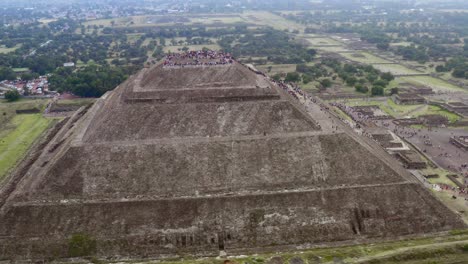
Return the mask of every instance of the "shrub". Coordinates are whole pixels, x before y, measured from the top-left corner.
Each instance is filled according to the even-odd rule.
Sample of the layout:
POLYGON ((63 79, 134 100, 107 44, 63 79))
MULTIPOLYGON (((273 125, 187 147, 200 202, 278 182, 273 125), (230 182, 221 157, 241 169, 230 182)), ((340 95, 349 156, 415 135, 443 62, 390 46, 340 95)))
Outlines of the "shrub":
POLYGON ((96 253, 96 240, 91 238, 89 235, 83 234, 75 234, 70 237, 68 244, 69 246, 69 253, 70 257, 77 257, 90 256, 96 253))
POLYGON ((10 90, 12 91, 7 91, 5 94, 5 99, 10 102, 17 101, 20 97, 20 95, 18 91, 16 90, 10 90))

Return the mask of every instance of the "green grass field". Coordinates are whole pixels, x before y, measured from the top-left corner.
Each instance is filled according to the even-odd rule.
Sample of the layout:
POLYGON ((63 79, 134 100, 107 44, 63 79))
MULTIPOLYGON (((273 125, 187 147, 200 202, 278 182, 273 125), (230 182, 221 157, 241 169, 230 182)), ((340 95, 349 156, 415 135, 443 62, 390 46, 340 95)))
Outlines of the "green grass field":
POLYGON ((426 115, 439 115, 447 117, 450 123, 453 123, 459 120, 461 117, 453 113, 443 109, 441 107, 432 105, 428 105, 426 106, 420 110, 414 112, 413 115, 417 117, 417 116, 426 115))
POLYGON ((432 168, 428 167, 427 169, 422 170, 422 171, 425 175, 438 174, 439 176, 439 178, 432 178, 428 179, 428 183, 429 182, 432 184, 446 184, 453 187, 456 187, 455 183, 448 178, 446 176, 451 173, 447 171, 439 168, 432 168))
POLYGON ((374 64, 373 66, 377 69, 383 72, 389 72, 395 75, 403 75, 416 74, 420 74, 422 73, 408 68, 399 64, 374 64))
POLYGON ((371 105, 379 106, 379 108, 389 115, 394 116, 392 117, 398 118, 407 116, 410 112, 414 111, 418 108, 423 106, 421 105, 400 105, 396 104, 390 99, 384 100, 386 101, 380 100, 371 100, 356 99, 352 100, 348 100, 347 105, 352 106, 373 106, 371 105))
POLYGON ((0 45, 0 53, 7 53, 12 52, 21 47, 21 44, 16 45, 15 47, 9 48, 5 47, 4 45, 0 45))
POLYGON ((367 64, 384 63, 391 63, 391 61, 386 60, 366 52, 357 52, 355 53, 341 53, 340 55, 350 60, 358 62, 367 64))
MULTIPOLYGON (((188 25, 199 25, 201 24, 206 25, 227 24, 234 24, 246 22, 245 18, 239 15, 222 15, 224 14, 216 15, 211 14, 190 16, 190 15, 175 15, 151 16, 133 16, 117 18, 89 20, 84 22, 85 27, 91 26, 115 27, 119 28, 126 27, 158 26, 172 26, 178 24, 181 19, 189 19, 182 23, 188 25)), ((87 30, 87 33, 91 33, 93 30, 87 30)))
POLYGON ((8 126, 9 121, 16 115, 16 110, 20 110, 36 108, 40 110, 44 110, 48 101, 47 99, 30 100, 24 99, 20 99, 19 101, 8 103, 4 100, 0 99, 0 132, 4 127, 8 126))
POLYGON ((270 26, 276 29, 281 30, 298 30, 302 33, 305 28, 305 26, 290 20, 288 20, 282 17, 269 12, 261 11, 246 11, 241 15, 245 22, 252 23, 262 26, 270 26))
POLYGON ((457 86, 451 84, 442 80, 433 77, 427 76, 414 76, 410 77, 402 77, 400 78, 401 82, 405 82, 413 84, 426 86, 431 88, 437 91, 465 91, 465 90, 457 86))
POLYGON ((323 51, 327 52, 340 53, 344 52, 348 52, 351 51, 347 49, 342 46, 311 46, 314 48, 323 51))
POLYGON ((423 115, 430 115, 435 114, 445 116, 448 118, 450 123, 455 122, 461 118, 457 115, 453 113, 443 109, 437 106, 420 104, 421 105, 401 105, 394 103, 392 99, 387 99, 386 101, 378 100, 372 100, 355 99, 347 101, 347 105, 352 106, 368 106, 372 105, 379 106, 383 111, 392 116, 396 118, 411 117, 417 117, 423 115))
POLYGON ((258 70, 262 71, 271 76, 276 74, 279 73, 285 73, 294 72, 296 69, 296 65, 294 64, 267 64, 265 65, 261 65, 255 66, 258 70), (271 67, 271 71, 269 72, 268 73, 268 68, 271 67))
POLYGON ((329 38, 305 38, 311 45, 319 47, 319 46, 323 46, 336 45, 342 46, 342 43, 339 42, 333 39, 329 38))
POLYGON ((16 114, 16 110, 20 110, 36 108, 42 111, 46 106, 48 100, 44 99, 36 100, 30 100, 22 99, 16 102, 8 103, 4 100, 0 100, 0 181, 6 175, 9 170, 15 166, 17 162, 21 159, 32 144, 44 131, 53 120, 44 118, 41 113, 35 114, 16 114))
POLYGON ((9 124, 0 131, 0 180, 2 180, 13 167, 18 163, 38 137, 48 128, 52 120, 44 118, 41 114, 20 114, 22 115, 17 115, 10 120, 9 124))

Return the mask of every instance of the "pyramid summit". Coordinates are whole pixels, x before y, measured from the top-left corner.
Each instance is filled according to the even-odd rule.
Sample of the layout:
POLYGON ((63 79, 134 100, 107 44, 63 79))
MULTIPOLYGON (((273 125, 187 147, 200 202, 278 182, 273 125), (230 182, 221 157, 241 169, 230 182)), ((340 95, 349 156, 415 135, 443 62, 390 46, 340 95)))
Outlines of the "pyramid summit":
POLYGON ((113 256, 136 258, 146 257, 157 258, 182 254, 203 255, 217 255, 220 250, 234 253, 293 248, 300 245, 385 239, 443 231, 465 226, 458 217, 437 200, 397 163, 373 143, 344 129, 317 104, 306 109, 268 77, 235 61, 229 54, 200 52, 173 55, 157 65, 144 69, 101 98, 90 108, 79 111, 51 135, 51 140, 36 158, 24 161, 1 190, 0 231, 0 255, 12 259, 40 259, 54 256, 69 257, 70 236, 83 233, 96 241, 95 254, 100 257, 113 256))

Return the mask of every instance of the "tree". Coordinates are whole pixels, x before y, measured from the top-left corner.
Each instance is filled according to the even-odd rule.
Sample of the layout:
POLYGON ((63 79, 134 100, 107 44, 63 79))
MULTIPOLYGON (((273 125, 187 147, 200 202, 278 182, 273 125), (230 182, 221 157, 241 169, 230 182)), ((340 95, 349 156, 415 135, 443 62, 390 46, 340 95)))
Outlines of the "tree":
POLYGON ((367 93, 369 91, 368 87, 362 84, 357 84, 355 87, 356 91, 362 93, 367 93))
POLYGON ((298 82, 300 79, 300 75, 296 72, 290 72, 289 74, 288 72, 285 78, 285 82, 298 82))
POLYGON ((438 67, 437 65, 435 69, 436 71, 437 72, 446 72, 448 71, 447 68, 442 65, 438 65, 438 67))
POLYGON ((305 74, 302 75, 302 80, 304 84, 307 84, 312 81, 312 79, 309 75, 305 74))
POLYGON ((390 46, 388 42, 380 42, 382 43, 378 43, 376 46, 378 49, 383 50, 388 50, 390 46))
POLYGON ((277 81, 281 80, 281 75, 278 73, 272 76, 273 81, 274 80, 277 81))
POLYGON ((332 83, 333 82, 329 79, 327 78, 322 80, 321 79, 320 83, 323 88, 327 88, 331 87, 332 83))
POLYGON ((382 79, 387 81, 390 82, 394 80, 395 78, 393 74, 389 72, 384 72, 386 73, 382 73, 381 76, 382 79))
POLYGON ((399 90, 397 87, 393 87, 395 88, 391 88, 390 93, 391 95, 398 94, 399 90))
POLYGON ((20 79, 24 81, 29 81, 34 79, 36 77, 33 74, 29 73, 23 73, 22 75, 21 73, 20 79))
POLYGON ((16 79, 16 75, 15 73, 11 68, 7 67, 0 67, 0 81, 5 80, 14 80, 16 79))
POLYGON ((380 79, 373 82, 374 87, 375 86, 379 86, 384 87, 388 86, 389 82, 388 81, 383 79, 380 79))
POLYGON ((350 77, 346 79, 346 83, 347 85, 352 87, 353 86, 357 83, 357 79, 354 77, 350 77))
POLYGON ((19 100, 20 96, 19 92, 16 90, 10 90, 5 93, 5 99, 9 102, 11 102, 19 100))
POLYGON ((384 88, 381 86, 374 86, 373 88, 372 86, 371 94, 374 96, 383 96, 384 94, 384 88))

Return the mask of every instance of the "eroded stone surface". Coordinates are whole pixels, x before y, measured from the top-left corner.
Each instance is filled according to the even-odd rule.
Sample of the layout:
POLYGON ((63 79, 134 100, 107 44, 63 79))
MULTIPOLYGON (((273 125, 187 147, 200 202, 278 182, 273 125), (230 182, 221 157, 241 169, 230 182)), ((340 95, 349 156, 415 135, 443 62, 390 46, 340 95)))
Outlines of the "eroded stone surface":
POLYGON ((253 72, 238 63, 234 65, 178 69, 164 69, 160 65, 144 70, 101 99, 83 116, 79 114, 72 117, 24 174, 20 172, 0 212, 0 255, 10 259, 58 257, 68 257, 68 238, 77 233, 84 233, 97 240, 97 256, 148 257, 161 257, 179 254, 215 255, 221 252, 246 252, 259 248, 283 248, 296 245, 395 237, 441 231, 464 226, 460 219, 434 198, 376 146, 342 130, 317 106, 312 106, 311 116, 295 101, 264 76, 253 72))

